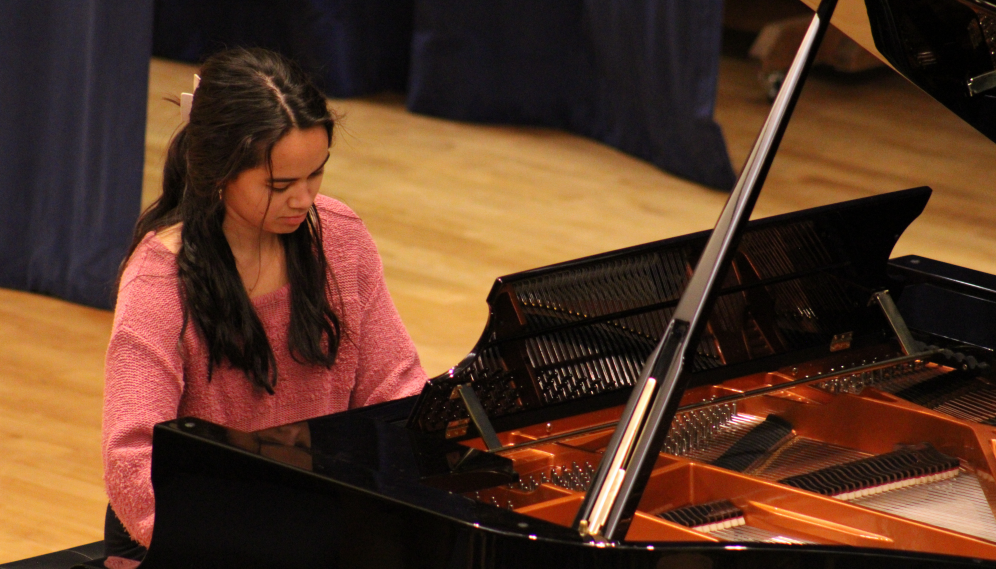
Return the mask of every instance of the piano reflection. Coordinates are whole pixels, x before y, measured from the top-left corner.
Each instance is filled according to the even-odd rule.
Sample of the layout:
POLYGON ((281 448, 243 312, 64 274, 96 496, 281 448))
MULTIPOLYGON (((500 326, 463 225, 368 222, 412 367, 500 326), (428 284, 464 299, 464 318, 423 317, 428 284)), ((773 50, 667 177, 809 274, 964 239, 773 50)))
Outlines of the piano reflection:
MULTIPOLYGON (((491 315, 479 342, 463 361, 429 383, 419 396, 254 433, 239 432, 189 417, 156 426, 153 456, 156 526, 144 567, 795 567, 799 566, 952 567, 996 566, 996 382, 992 370, 996 336, 996 277, 917 256, 889 259, 895 242, 926 206, 932 190, 923 187, 747 222, 835 2, 823 0, 735 190, 714 230, 624 249, 498 278, 488 298, 491 315)), ((867 18, 879 56, 991 138, 995 137, 996 90, 996 6, 985 0, 867 0, 867 18)))

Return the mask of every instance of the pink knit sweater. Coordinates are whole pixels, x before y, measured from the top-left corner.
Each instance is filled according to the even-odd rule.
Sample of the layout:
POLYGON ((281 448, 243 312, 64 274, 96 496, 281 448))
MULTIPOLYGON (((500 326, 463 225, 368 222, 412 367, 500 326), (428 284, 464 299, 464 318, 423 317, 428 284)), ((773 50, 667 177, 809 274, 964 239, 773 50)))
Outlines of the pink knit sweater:
POLYGON ((275 354, 279 374, 274 396, 252 386, 242 372, 223 366, 215 369, 211 382, 207 381, 207 350, 194 326, 189 324, 180 343, 182 315, 177 285, 175 256, 152 234, 145 237, 131 258, 122 278, 106 360, 103 420, 103 451, 106 489, 113 508, 134 540, 148 547, 154 522, 154 498, 151 483, 151 437, 154 424, 184 416, 194 416, 236 429, 252 431, 346 410, 417 393, 427 379, 412 343, 386 290, 381 262, 372 239, 360 220, 347 206, 319 194, 316 204, 323 228, 325 251, 340 297, 331 299, 346 332, 335 365, 330 369, 299 364, 289 355, 288 338, 290 286, 252 299, 275 354))

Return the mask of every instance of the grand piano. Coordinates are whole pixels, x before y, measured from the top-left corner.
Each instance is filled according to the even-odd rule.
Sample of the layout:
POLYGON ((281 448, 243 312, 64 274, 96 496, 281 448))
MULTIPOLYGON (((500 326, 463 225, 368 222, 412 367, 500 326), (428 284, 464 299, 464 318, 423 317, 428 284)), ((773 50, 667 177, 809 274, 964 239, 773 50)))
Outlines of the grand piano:
MULTIPOLYGON (((141 567, 346 567, 508 568, 515 567, 963 567, 996 566, 996 291, 996 277, 914 255, 889 260, 894 244, 926 206, 932 190, 923 187, 747 222, 808 69, 836 2, 823 0, 743 173, 715 229, 500 277, 489 295, 490 318, 474 350, 454 368, 430 381, 419 396, 257 432, 240 432, 194 418, 181 418, 155 427, 152 472, 157 504, 153 542, 141 567)), ((996 5, 986 0, 871 0, 841 5, 843 29, 991 139, 996 137, 996 5)))

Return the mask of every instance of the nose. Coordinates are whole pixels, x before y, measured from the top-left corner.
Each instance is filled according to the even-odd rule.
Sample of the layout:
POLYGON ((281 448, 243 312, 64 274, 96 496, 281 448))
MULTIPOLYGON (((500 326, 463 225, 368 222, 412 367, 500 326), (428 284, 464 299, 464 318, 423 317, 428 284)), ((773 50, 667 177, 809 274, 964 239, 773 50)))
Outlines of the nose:
POLYGON ((286 191, 290 192, 287 204, 294 209, 303 210, 310 208, 314 201, 316 192, 312 192, 311 187, 307 180, 301 180, 286 191))

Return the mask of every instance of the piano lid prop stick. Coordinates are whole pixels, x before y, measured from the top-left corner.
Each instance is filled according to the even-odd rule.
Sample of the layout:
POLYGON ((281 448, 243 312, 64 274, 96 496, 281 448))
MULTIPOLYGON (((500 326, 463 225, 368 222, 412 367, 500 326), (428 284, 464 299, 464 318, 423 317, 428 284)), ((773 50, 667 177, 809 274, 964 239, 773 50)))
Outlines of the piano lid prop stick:
MULTIPOLYGON (((594 534, 598 534, 605 519, 607 503, 604 499, 596 503, 590 519, 589 531, 594 534)), ((613 457, 613 461, 609 469, 609 475, 608 488, 619 487, 625 472, 620 468, 624 458, 621 454, 613 457)), ((636 408, 638 412, 645 409, 653 393, 656 382, 651 376, 645 384, 640 394, 636 408)), ((630 446, 635 436, 640 417, 636 416, 636 420, 629 422, 623 435, 622 446, 630 446)), ((605 493, 602 497, 607 499, 609 493, 605 493)))
POLYGON ((694 356, 701 329, 714 302, 715 295, 738 245, 799 95, 804 78, 812 64, 835 7, 837 0, 822 0, 801 44, 740 177, 724 208, 662 338, 642 370, 641 377, 628 401, 619 425, 610 441, 595 477, 575 520, 575 528, 587 537, 616 541, 624 538, 675 413, 688 378, 683 372, 685 360, 694 356), (652 378, 658 378, 656 393, 651 401, 644 402, 643 394, 652 378), (637 433, 635 443, 625 444, 623 433, 633 430, 637 433), (620 463, 622 468, 611 468, 620 463))

